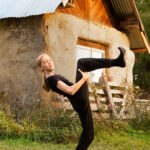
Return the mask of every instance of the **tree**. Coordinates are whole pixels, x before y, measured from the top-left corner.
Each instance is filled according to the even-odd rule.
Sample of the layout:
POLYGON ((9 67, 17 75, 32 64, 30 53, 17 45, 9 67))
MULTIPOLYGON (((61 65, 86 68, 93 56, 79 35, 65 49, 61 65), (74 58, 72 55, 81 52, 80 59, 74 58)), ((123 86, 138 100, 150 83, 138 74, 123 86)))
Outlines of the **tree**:
MULTIPOLYGON (((150 54, 149 56, 148 52, 145 52, 141 53, 137 53, 136 55, 136 59, 134 68, 133 73, 134 71, 134 82, 135 84, 140 86, 142 89, 146 90, 150 89, 150 54)), ((139 11, 139 13, 141 17, 141 19, 144 25, 146 33, 147 33, 149 40, 150 38, 150 0, 135 0, 137 7, 139 11)))
POLYGON ((143 23, 147 34, 150 40, 150 0, 135 0, 137 7, 139 11, 139 13, 141 17, 143 23))

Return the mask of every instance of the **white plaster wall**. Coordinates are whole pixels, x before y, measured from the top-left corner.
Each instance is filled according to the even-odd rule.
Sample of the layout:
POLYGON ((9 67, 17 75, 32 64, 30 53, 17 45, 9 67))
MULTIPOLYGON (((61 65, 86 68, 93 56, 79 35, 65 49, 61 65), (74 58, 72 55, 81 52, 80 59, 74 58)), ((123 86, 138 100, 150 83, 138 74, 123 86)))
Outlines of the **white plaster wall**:
POLYGON ((131 84, 133 83, 133 76, 132 72, 134 64, 135 59, 134 54, 130 49, 129 41, 126 35, 119 31, 113 28, 108 27, 103 25, 96 25, 91 22, 86 21, 67 14, 55 13, 57 14, 49 14, 51 15, 45 17, 46 21, 45 20, 45 25, 47 29, 46 44, 47 42, 47 51, 54 61, 55 65, 55 73, 57 73, 63 75, 69 79, 74 82, 75 78, 76 62, 76 50, 77 40, 79 37, 85 39, 92 41, 95 41, 104 44, 106 44, 108 47, 106 51, 106 56, 110 58, 116 58, 119 54, 117 47, 121 46, 125 48, 126 50, 126 54, 125 58, 126 60, 126 64, 127 64, 125 68, 115 67, 113 67, 109 69, 107 69, 107 74, 109 78, 109 80, 116 82, 124 82, 126 81, 131 84))

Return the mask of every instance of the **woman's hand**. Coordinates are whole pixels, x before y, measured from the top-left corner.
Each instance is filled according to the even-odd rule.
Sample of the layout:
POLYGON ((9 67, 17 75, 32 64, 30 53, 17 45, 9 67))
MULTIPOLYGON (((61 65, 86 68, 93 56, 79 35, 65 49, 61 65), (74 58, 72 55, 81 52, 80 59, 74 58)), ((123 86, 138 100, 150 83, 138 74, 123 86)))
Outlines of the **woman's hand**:
POLYGON ((86 72, 80 71, 82 70, 78 68, 78 70, 82 75, 85 80, 88 80, 88 72, 86 72))
POLYGON ((73 95, 76 93, 85 82, 88 78, 88 73, 86 72, 84 72, 79 69, 78 70, 82 75, 83 77, 76 83, 71 86, 69 86, 63 82, 59 80, 57 83, 57 88, 62 91, 66 93, 66 94, 73 95))

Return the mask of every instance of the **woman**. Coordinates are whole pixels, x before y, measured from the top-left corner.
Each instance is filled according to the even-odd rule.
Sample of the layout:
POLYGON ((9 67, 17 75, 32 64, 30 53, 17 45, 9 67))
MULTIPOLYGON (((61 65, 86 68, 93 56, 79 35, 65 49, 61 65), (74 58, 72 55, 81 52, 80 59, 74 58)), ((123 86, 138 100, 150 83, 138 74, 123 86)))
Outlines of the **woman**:
POLYGON ((100 58, 83 58, 78 60, 77 64, 76 79, 76 83, 74 84, 69 81, 65 78, 63 76, 57 75, 54 72, 54 64, 50 57, 46 54, 41 54, 36 60, 38 67, 39 70, 43 71, 45 78, 45 82, 47 87, 60 94, 68 97, 74 109, 79 115, 79 116, 83 129, 78 145, 76 149, 77 150, 87 150, 87 149, 91 143, 93 141, 94 137, 93 123, 91 110, 89 100, 89 94, 87 81, 88 77, 88 72, 98 69, 103 68, 107 68, 116 66, 121 67, 125 67, 126 65, 124 57, 125 53, 125 49, 120 47, 117 48, 120 50, 120 54, 116 59, 100 58))

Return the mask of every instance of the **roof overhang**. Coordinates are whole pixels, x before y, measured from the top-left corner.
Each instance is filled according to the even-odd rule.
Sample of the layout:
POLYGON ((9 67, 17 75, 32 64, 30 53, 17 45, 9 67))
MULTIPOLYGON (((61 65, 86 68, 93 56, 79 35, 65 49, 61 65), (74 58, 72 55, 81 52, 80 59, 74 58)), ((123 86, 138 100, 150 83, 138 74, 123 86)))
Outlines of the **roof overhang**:
POLYGON ((135 52, 139 52, 148 51, 150 54, 150 46, 148 38, 144 29, 144 27, 140 17, 134 0, 109 0, 110 3, 114 11, 115 17, 117 21, 116 26, 116 28, 124 32, 125 32, 128 37, 130 41, 130 48, 135 52))
POLYGON ((20 17, 25 17, 34 15, 38 15, 48 13, 53 13, 60 4, 61 2, 65 6, 69 0, 1 0, 0 9, 0 19, 4 18, 15 17, 19 18, 20 17))

